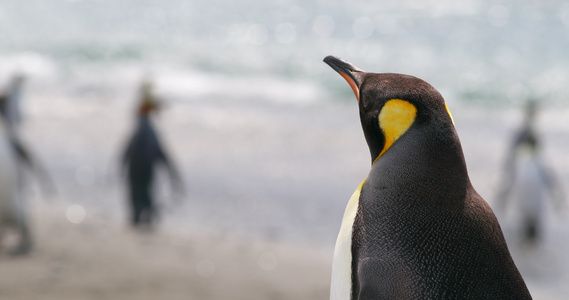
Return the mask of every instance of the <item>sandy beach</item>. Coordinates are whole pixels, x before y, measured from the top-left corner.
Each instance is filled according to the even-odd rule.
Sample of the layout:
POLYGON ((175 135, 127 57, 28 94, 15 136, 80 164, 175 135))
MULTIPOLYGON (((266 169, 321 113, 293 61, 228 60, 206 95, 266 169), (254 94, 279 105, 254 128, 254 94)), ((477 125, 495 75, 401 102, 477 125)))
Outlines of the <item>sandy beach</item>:
POLYGON ((331 249, 319 249, 302 246, 277 244, 245 237, 200 234, 189 229, 177 232, 158 230, 152 232, 136 231, 119 222, 90 218, 79 224, 74 224, 67 221, 63 210, 48 210, 44 208, 36 208, 36 213, 41 210, 34 221, 36 248, 32 255, 14 258, 4 254, 0 255, 0 298, 13 300, 52 299, 250 299, 327 299, 328 295, 331 249))
MULTIPOLYGON (((246 299, 250 300, 261 299, 328 299, 330 271, 333 248, 281 241, 275 242, 249 236, 240 236, 233 233, 221 233, 203 232, 191 227, 175 229, 160 227, 152 231, 136 230, 115 219, 89 214, 79 223, 67 214, 65 207, 44 202, 33 202, 33 225, 36 247, 29 256, 12 257, 5 253, 0 254, 0 299, 20 300, 91 299, 246 299)), ((559 263, 564 254, 559 245, 550 244, 533 251, 523 251, 514 245, 511 250, 535 299, 549 300, 566 299, 564 266, 559 263)), ((555 230, 561 234, 549 237, 564 245, 562 232, 555 230)))

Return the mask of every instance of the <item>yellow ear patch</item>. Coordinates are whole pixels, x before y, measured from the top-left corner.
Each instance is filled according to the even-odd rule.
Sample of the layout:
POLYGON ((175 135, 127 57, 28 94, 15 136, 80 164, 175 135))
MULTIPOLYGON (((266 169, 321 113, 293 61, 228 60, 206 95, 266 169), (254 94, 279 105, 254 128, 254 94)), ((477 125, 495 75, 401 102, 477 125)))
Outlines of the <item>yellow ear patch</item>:
POLYGON ((386 152, 398 138, 410 128, 416 118, 417 112, 417 108, 412 104, 407 101, 399 99, 393 99, 388 101, 387 101, 381 110, 378 119, 380 128, 382 129, 384 135, 385 141, 383 149, 374 162, 386 152))

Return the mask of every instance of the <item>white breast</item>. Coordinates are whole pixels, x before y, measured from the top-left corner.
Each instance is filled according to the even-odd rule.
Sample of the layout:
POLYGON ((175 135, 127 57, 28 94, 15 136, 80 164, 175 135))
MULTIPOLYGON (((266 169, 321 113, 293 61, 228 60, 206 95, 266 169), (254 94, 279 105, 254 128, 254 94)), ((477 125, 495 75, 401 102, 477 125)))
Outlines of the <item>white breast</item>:
POLYGON ((352 195, 345 210, 339 234, 338 235, 335 247, 332 268, 330 295, 330 300, 349 300, 351 296, 351 290, 352 284, 351 280, 352 270, 352 255, 351 251, 352 241, 352 230, 359 204, 360 193, 365 180, 364 180, 352 195))
POLYGON ((544 202, 547 190, 546 179, 543 177, 544 169, 537 157, 533 155, 519 161, 516 177, 513 188, 513 198, 515 201, 521 214, 526 216, 528 215, 538 217, 543 213, 544 207, 544 202))

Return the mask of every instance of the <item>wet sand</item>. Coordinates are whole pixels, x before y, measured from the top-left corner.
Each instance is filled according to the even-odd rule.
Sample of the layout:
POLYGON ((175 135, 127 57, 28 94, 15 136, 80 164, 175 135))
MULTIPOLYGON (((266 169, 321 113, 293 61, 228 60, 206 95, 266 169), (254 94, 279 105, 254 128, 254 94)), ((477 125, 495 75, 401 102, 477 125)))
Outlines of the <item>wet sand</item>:
POLYGON ((4 254, 0 255, 0 298, 16 300, 43 299, 250 299, 327 299, 330 273, 331 249, 319 249, 298 245, 286 245, 242 237, 200 234, 189 229, 181 229, 177 232, 158 230, 153 232, 133 230, 124 224, 88 218, 80 224, 71 224, 60 211, 42 212, 34 221, 36 250, 28 256, 14 258, 4 254))
MULTIPOLYGON (((0 254, 0 299, 21 300, 79 299, 246 299, 251 300, 260 299, 328 299, 332 247, 314 246, 298 243, 271 241, 249 236, 239 236, 234 233, 204 232, 192 227, 167 228, 163 226, 155 230, 136 230, 114 218, 89 212, 84 220, 78 224, 72 223, 82 219, 67 214, 68 209, 58 203, 36 202, 32 209, 34 235, 36 247, 29 256, 12 257, 5 253, 0 254)), ((535 299, 565 299, 567 294, 564 259, 566 244, 552 241, 563 241, 564 231, 559 228, 554 228, 559 235, 552 235, 547 238, 548 242, 535 249, 521 249, 514 242, 510 249, 535 299)), ((511 234, 511 229, 505 226, 506 235, 511 234)), ((564 228, 567 224, 550 224, 564 228)))

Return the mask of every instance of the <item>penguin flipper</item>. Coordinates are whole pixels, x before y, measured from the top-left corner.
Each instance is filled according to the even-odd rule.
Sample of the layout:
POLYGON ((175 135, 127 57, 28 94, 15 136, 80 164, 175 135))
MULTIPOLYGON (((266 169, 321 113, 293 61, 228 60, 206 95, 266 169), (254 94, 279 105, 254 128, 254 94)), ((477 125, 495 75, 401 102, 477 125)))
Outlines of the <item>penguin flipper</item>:
POLYGON ((30 170, 36 174, 38 181, 47 195, 51 195, 55 193, 56 190, 55 185, 51 177, 47 171, 31 153, 31 152, 16 136, 12 134, 10 138, 10 142, 14 150, 19 161, 25 164, 30 170))
POLYGON ((401 264, 393 263, 387 255, 380 259, 373 257, 358 259, 357 273, 354 279, 354 290, 352 295, 354 300, 381 299, 412 299, 414 288, 412 284, 411 275, 410 273, 400 268, 401 264))
POLYGON ((360 265, 357 278, 357 290, 353 291, 353 299, 363 300, 364 299, 407 299, 410 297, 405 297, 404 293, 405 289, 398 287, 401 286, 401 281, 394 279, 401 276, 381 276, 384 274, 389 274, 393 275, 398 273, 383 264, 364 263, 360 265))
POLYGON ((566 211, 568 207, 568 203, 567 203, 564 191, 560 183, 552 170, 548 169, 547 170, 544 166, 540 166, 540 171, 542 179, 546 186, 552 200, 553 200, 554 204, 558 210, 562 211, 566 211))
POLYGON ((170 178, 172 191, 174 195, 177 195, 176 199, 180 198, 179 196, 185 195, 185 190, 182 178, 178 170, 173 163, 169 156, 162 148, 159 143, 157 143, 159 160, 163 163, 167 171, 170 178))
POLYGON ((176 199, 181 198, 179 197, 185 195, 185 187, 182 179, 180 174, 175 166, 169 162, 165 163, 166 169, 167 168, 171 183, 171 187, 173 192, 173 194, 177 196, 176 199))

